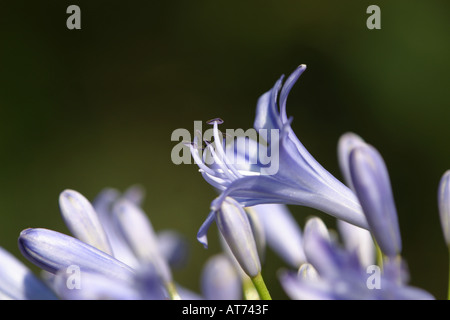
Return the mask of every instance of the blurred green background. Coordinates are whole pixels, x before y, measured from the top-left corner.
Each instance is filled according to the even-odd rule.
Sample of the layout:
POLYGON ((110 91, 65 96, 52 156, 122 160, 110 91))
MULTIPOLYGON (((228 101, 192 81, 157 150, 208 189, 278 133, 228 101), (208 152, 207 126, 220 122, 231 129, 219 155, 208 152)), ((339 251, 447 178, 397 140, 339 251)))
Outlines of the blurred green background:
MULTIPOLYGON (((169 156, 176 143, 170 139, 173 130, 183 127, 193 132, 193 121, 220 117, 225 120, 224 128, 248 128, 252 126, 257 98, 271 87, 281 74, 289 74, 298 64, 307 64, 308 68, 288 98, 288 114, 294 117, 293 129, 312 155, 337 177, 342 178, 337 165, 336 146, 339 136, 348 131, 356 132, 381 152, 389 169, 398 210, 404 249, 403 254, 409 265, 412 284, 426 289, 440 299, 446 296, 448 256, 439 222, 436 197, 439 178, 450 166, 450 79, 450 2, 446 1, 217 1, 43 1, 2 1, 0 10, 0 244, 18 256, 17 238, 21 230, 28 227, 42 227, 68 232, 59 214, 58 194, 66 188, 76 189, 92 200, 103 187, 123 189, 137 183, 145 187, 147 196, 143 206, 157 230, 174 229, 186 236, 191 245, 190 258, 185 268, 175 272, 175 280, 198 293, 201 267, 209 256, 220 251, 214 226, 210 231, 210 248, 206 251, 195 239, 196 232, 206 216, 215 192, 201 177, 194 165, 174 165, 169 156), (366 29, 367 7, 375 3, 381 7, 381 30, 366 29), (81 7, 81 30, 68 30, 66 9, 72 3, 81 7)), ((270 251, 263 273, 274 298, 286 298, 277 283, 276 272, 284 264, 270 251)), ((320 215, 331 228, 335 222, 317 211, 300 207, 291 207, 301 226, 310 214, 320 215)))

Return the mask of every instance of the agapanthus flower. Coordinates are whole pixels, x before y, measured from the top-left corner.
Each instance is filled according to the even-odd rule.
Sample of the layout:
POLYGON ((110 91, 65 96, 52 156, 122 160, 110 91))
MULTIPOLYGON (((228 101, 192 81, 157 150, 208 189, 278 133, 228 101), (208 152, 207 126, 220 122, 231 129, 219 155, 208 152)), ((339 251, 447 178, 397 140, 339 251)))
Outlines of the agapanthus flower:
POLYGON ((244 206, 272 203, 280 203, 306 206, 314 208, 361 227, 368 228, 367 222, 360 205, 353 192, 338 180, 319 164, 306 149, 297 137, 291 127, 291 121, 286 114, 286 101, 291 88, 307 67, 302 64, 291 74, 283 84, 283 76, 277 81, 272 89, 258 99, 254 128, 260 132, 265 132, 266 145, 254 142, 249 145, 236 143, 234 152, 231 156, 227 153, 218 128, 219 122, 213 120, 214 130, 214 148, 210 142, 201 156, 196 141, 191 145, 191 152, 206 181, 222 192, 220 196, 211 203, 212 210, 199 232, 199 241, 206 245, 206 231, 213 220, 214 212, 218 210, 226 197, 232 197, 244 206), (274 171, 272 166, 264 165, 263 157, 259 157, 260 149, 267 149, 263 154, 270 154, 278 170, 274 171), (241 166, 235 161, 230 161, 229 157, 244 159, 259 159, 249 165, 241 166), (216 162, 208 166, 205 160, 210 153, 216 162), (276 131, 276 135, 266 133, 276 131))
MULTIPOLYGON (((164 246, 164 238, 158 238, 145 214, 137 204, 142 201, 142 193, 136 187, 122 196, 113 189, 104 190, 96 199, 94 206, 81 194, 73 190, 64 190, 60 196, 60 206, 64 220, 76 238, 55 231, 44 229, 28 229, 23 231, 19 238, 19 247, 26 258, 43 269, 56 275, 54 282, 55 288, 62 297, 89 299, 97 295, 101 298, 124 298, 135 299, 157 298, 178 297, 168 263, 170 256, 161 254, 159 246, 164 246), (79 268, 84 280, 93 280, 80 291, 75 293, 64 287, 64 281, 71 275, 64 272, 73 265, 79 268), (135 284, 141 280, 150 284, 144 288, 135 284)), ((182 238, 168 237, 173 248, 175 242, 182 238)), ((175 250, 170 252, 177 254, 175 250)))
POLYGON ((305 227, 304 238, 304 248, 307 260, 317 273, 307 274, 304 269, 298 273, 288 271, 281 274, 280 280, 284 289, 292 299, 335 300, 363 300, 368 299, 385 300, 392 299, 397 300, 410 299, 414 300, 435 299, 432 295, 425 291, 407 284, 408 275, 404 265, 401 261, 393 259, 384 263, 383 270, 373 265, 373 272, 361 264, 356 252, 343 249, 338 243, 328 237, 319 223, 315 223, 305 227), (380 277, 372 281, 371 277, 380 277))

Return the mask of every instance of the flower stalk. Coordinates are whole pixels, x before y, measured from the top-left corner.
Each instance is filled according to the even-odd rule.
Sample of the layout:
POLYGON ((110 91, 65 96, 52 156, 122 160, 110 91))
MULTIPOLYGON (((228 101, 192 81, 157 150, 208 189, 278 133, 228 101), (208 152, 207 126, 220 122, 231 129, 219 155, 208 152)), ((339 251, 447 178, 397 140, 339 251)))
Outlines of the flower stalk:
POLYGON ((259 272, 256 276, 252 277, 251 278, 253 284, 257 291, 259 295, 262 300, 272 300, 271 296, 266 286, 262 276, 259 272))

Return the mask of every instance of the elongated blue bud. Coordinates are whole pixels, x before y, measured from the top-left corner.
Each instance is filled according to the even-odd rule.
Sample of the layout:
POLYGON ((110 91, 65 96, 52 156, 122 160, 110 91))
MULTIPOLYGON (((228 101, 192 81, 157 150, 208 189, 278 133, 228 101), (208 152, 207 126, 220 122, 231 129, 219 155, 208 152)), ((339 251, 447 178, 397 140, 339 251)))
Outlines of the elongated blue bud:
POLYGON ((442 228, 445 240, 448 247, 450 248, 450 170, 445 172, 440 181, 438 192, 438 202, 440 218, 442 228))
POLYGON ((367 144, 354 148, 350 155, 350 170, 353 186, 369 225, 370 229, 383 253, 390 257, 394 257, 401 252, 402 246, 398 221, 397 213, 394 201, 388 172, 383 159, 376 149, 367 144))
POLYGON ((338 145, 338 155, 339 165, 344 178, 346 184, 353 190, 353 184, 351 180, 350 170, 349 165, 349 156, 352 150, 356 147, 361 146, 365 144, 364 140, 356 134, 351 132, 349 132, 342 135, 339 140, 338 145))
POLYGON ((249 221, 249 220, 245 211, 234 199, 227 197, 222 203, 221 208, 216 213, 216 223, 222 235, 236 259, 239 263, 241 267, 248 276, 253 277, 259 274, 261 270, 261 266, 255 241, 249 221))
POLYGON ((38 229, 27 229, 22 231, 18 240, 19 248, 22 253, 26 258, 39 267, 51 273, 55 273, 62 269, 64 270, 71 266, 76 266, 80 268, 81 272, 87 271, 101 273, 109 277, 117 279, 128 279, 135 273, 130 267, 122 263, 111 256, 73 237, 52 230, 36 228, 38 229))

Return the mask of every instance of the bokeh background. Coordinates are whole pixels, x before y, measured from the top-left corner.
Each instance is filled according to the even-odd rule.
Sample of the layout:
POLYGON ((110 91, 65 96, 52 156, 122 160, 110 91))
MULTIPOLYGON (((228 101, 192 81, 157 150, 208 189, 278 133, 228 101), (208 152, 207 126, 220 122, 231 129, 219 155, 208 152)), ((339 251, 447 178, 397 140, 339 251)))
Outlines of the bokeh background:
MULTIPOLYGON (((214 226, 210 232, 210 248, 206 251, 194 238, 208 212, 209 204, 216 194, 198 173, 195 165, 174 165, 170 159, 171 150, 178 142, 171 141, 171 133, 179 127, 193 131, 193 121, 220 117, 225 120, 223 128, 248 128, 252 126, 257 98, 271 87, 281 74, 289 74, 300 63, 309 67, 292 91, 288 103, 288 114, 294 117, 293 128, 308 150, 336 177, 341 178, 336 157, 336 145, 341 134, 352 130, 379 149, 387 163, 397 205, 404 248, 403 255, 409 266, 412 284, 426 289, 440 299, 446 296, 448 255, 439 223, 436 198, 439 179, 450 166, 450 75, 450 1, 299 1, 176 1, 1 1, 0 13, 0 244, 20 258, 16 237, 26 227, 42 227, 68 232, 59 214, 58 195, 66 188, 76 189, 92 200, 103 187, 113 187, 123 191, 130 185, 141 184, 147 193, 143 207, 157 230, 176 229, 191 243, 187 265, 173 274, 179 283, 199 293, 200 270, 208 257, 220 251, 214 226), (367 7, 375 3, 381 7, 381 30, 366 29, 367 7), (66 9, 72 3, 81 7, 81 30, 68 30, 66 9)), ((269 250, 263 273, 274 298, 286 298, 277 283, 276 271, 285 265, 269 250)), ((309 215, 320 215, 331 228, 335 222, 316 210, 299 207, 291 207, 301 226, 309 215)))

